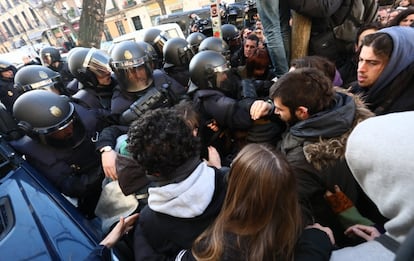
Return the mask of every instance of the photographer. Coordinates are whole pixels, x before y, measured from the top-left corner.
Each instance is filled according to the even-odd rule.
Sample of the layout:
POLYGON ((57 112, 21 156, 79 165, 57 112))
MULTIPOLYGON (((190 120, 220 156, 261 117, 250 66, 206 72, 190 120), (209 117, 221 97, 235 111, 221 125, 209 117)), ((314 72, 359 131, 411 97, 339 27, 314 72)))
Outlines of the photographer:
POLYGON ((191 20, 189 24, 189 30, 188 34, 190 34, 194 32, 199 32, 204 34, 207 36, 212 36, 212 32, 211 25, 209 25, 209 20, 207 19, 200 18, 197 14, 193 13, 192 12, 189 16, 189 17, 191 20))
POLYGON ((245 8, 244 13, 245 14, 244 19, 244 26, 247 27, 252 27, 255 25, 256 21, 258 18, 256 3, 255 1, 251 0, 247 0, 245 4, 245 8))

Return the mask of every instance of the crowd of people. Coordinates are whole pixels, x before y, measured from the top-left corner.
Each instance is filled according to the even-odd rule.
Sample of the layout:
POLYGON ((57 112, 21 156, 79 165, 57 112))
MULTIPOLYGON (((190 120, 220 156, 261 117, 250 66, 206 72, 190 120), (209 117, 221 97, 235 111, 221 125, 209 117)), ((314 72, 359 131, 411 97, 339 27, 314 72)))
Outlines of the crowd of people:
MULTIPOLYGON (((94 48, 74 47, 64 62, 57 48, 47 47, 40 50, 40 63, 32 61, 18 70, 6 61, 0 61, 0 130, 3 138, 77 207, 86 218, 101 225, 103 241, 91 253, 87 260, 110 260, 110 248, 122 249, 121 256, 127 260, 379 260, 391 260, 411 255, 404 244, 414 223, 413 217, 414 205, 410 199, 411 183, 414 107, 414 48, 413 7, 406 6, 409 1, 401 0, 397 9, 402 11, 393 20, 382 24, 382 7, 378 12, 378 21, 369 21, 358 28, 352 50, 339 58, 314 54, 290 60, 289 37, 285 37, 285 4, 267 6, 267 2, 258 0, 258 19, 254 25, 242 29, 230 24, 222 25, 222 39, 193 32, 186 38, 169 38, 159 29, 148 29, 140 42, 127 41, 118 43, 107 52, 94 48)), ((311 30, 318 30, 320 22, 316 18, 311 30)))

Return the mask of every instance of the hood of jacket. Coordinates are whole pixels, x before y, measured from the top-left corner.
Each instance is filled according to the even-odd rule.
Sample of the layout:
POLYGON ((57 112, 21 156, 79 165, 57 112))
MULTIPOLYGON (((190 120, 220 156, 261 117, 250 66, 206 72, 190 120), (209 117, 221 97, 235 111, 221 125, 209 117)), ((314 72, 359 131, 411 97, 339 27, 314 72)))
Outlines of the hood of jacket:
POLYGON ((363 122, 356 127, 349 137, 345 157, 351 171, 363 190, 371 199, 375 203, 382 214, 390 220, 385 223, 386 233, 399 242, 403 242, 410 229, 414 226, 414 204, 412 193, 414 186, 413 172, 414 166, 414 131, 414 111, 409 112, 393 113, 382 116, 377 116, 369 119, 363 122))
POLYGON ((335 96, 335 102, 332 107, 324 111, 316 113, 309 118, 298 122, 290 128, 290 133, 295 136, 307 138, 321 137, 324 138, 337 137, 350 129, 355 116, 356 105, 352 97, 343 93, 337 92, 335 96))
POLYGON ((173 183, 158 187, 152 187, 148 189, 149 196, 148 199, 148 206, 154 211, 181 218, 192 218, 201 215, 209 205, 213 197, 215 189, 215 173, 214 169, 208 166, 205 162, 201 162, 193 172, 185 179, 177 183, 173 183))
POLYGON ((393 43, 393 49, 388 63, 379 77, 372 87, 368 90, 366 102, 370 103, 374 102, 377 98, 380 92, 385 88, 406 68, 411 64, 414 63, 414 41, 411 39, 414 39, 414 28, 406 26, 394 26, 385 28, 378 31, 378 33, 385 33, 389 35, 392 39, 393 43))
POLYGON ((336 163, 340 159, 344 159, 347 138, 354 127, 360 122, 374 115, 366 106, 359 96, 351 96, 338 89, 335 104, 331 109, 316 114, 306 120, 299 122, 290 128, 289 132, 285 138, 288 142, 284 146, 297 146, 303 143, 303 150, 306 160, 314 166, 318 170, 336 163))

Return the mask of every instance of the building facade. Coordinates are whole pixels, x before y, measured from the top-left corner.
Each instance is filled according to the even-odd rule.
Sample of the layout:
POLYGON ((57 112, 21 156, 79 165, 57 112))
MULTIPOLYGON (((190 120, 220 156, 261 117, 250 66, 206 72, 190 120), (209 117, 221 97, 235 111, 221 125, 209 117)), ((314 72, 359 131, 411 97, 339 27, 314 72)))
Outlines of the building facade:
MULTIPOLYGON (((30 48, 36 51, 45 45, 49 45, 63 47, 67 43, 71 43, 75 44, 77 40, 77 32, 79 29, 79 21, 82 9, 82 0, 0 0, 0 53, 7 53, 25 46, 30 48)), ((106 11, 104 29, 102 40, 103 44, 111 42, 113 38, 137 30, 150 27, 154 24, 156 17, 162 14, 160 7, 156 0, 107 0, 106 5, 106 11)), ((165 9, 167 14, 195 9, 211 4, 210 0, 164 0, 165 9)))

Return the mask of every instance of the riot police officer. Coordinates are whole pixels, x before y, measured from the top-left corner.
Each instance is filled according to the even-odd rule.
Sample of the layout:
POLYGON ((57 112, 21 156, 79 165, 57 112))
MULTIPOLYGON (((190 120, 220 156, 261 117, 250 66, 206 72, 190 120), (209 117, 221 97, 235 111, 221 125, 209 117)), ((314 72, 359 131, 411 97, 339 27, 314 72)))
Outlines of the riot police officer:
POLYGON ((29 65, 22 68, 16 73, 15 78, 15 85, 14 83, 15 90, 21 93, 37 89, 41 89, 46 90, 53 92, 57 94, 68 95, 68 93, 63 83, 60 75, 58 72, 54 71, 47 67, 39 65, 29 65))
POLYGON ((168 35, 163 31, 157 28, 150 28, 145 30, 143 37, 143 41, 149 43, 156 51, 158 55, 158 59, 159 63, 155 65, 155 68, 162 68, 163 54, 163 47, 168 40, 168 35))
POLYGON ((146 42, 142 41, 136 41, 136 42, 140 47, 144 49, 152 62, 152 66, 151 64, 153 70, 156 69, 160 69, 159 65, 160 66, 163 63, 162 58, 159 57, 157 52, 152 45, 146 42))
POLYGON ((118 137, 127 132, 130 123, 142 115, 145 111, 161 107, 168 107, 178 102, 182 96, 186 94, 186 89, 176 81, 161 70, 153 70, 152 62, 147 53, 138 43, 130 41, 125 41, 115 45, 111 52, 110 65, 118 80, 119 84, 115 89, 112 99, 111 108, 112 115, 118 115, 118 124, 106 128, 100 133, 97 148, 102 154, 102 163, 106 176, 117 180, 115 166, 116 153, 114 151, 118 137))
POLYGON ((16 67, 12 64, 6 61, 2 60, 0 60, 0 99, 1 103, 5 106, 7 111, 12 114, 12 108, 14 101, 18 98, 18 94, 14 88, 14 77, 17 70, 16 67))
POLYGON ((55 71, 60 73, 60 74, 65 87, 66 86, 74 79, 74 77, 70 72, 68 68, 68 66, 66 62, 62 60, 60 53, 60 52, 57 48, 49 46, 42 49, 41 48, 40 54, 40 58, 43 66, 49 67, 51 69, 55 71))
POLYGON ((189 64, 194 54, 189 44, 186 40, 182 38, 177 37, 171 39, 167 41, 163 48, 164 65, 163 66, 164 71, 170 76, 176 80, 183 86, 187 87, 189 80, 189 69, 188 71, 189 64))
POLYGON ((224 24, 221 26, 222 38, 227 44, 228 44, 230 52, 231 55, 240 48, 241 44, 241 40, 240 33, 239 29, 234 25, 232 24, 224 24))
POLYGON ((52 92, 43 90, 31 90, 20 95, 13 108, 13 114, 21 128, 25 131, 26 135, 21 138, 10 143, 18 152, 25 156, 27 161, 50 181, 59 191, 67 196, 76 198, 78 208, 87 218, 92 218, 97 201, 100 195, 103 175, 99 157, 95 150, 95 146, 92 138, 96 137, 96 116, 90 111, 74 103, 70 102, 67 96, 58 95, 52 92))
POLYGON ((153 70, 147 52, 134 42, 128 41, 116 44, 111 53, 111 58, 110 65, 118 80, 119 84, 115 91, 112 101, 112 113, 121 115, 119 119, 121 124, 127 125, 142 114, 144 110, 160 107, 168 107, 177 102, 181 95, 185 94, 186 89, 176 81, 160 70, 153 70))
POLYGON ((108 116, 111 112, 111 101, 114 89, 117 85, 117 82, 109 65, 110 57, 105 53, 95 48, 75 47, 70 52, 68 56, 68 66, 70 71, 74 76, 76 80, 71 82, 67 88, 78 89, 75 94, 72 95, 72 98, 77 100, 81 104, 87 108, 96 110, 103 116, 108 116))
POLYGON ((207 38, 208 37, 199 32, 193 32, 187 36, 186 41, 188 42, 192 49, 194 54, 197 54, 199 50, 199 46, 203 40, 207 38))
POLYGON ((192 95, 194 104, 201 116, 199 131, 204 146, 208 146, 212 145, 217 148, 223 159, 228 158, 227 164, 248 139, 253 142, 267 142, 279 138, 283 130, 279 123, 264 125, 258 129, 250 116, 250 108, 254 101, 258 98, 253 85, 243 85, 239 82, 239 89, 236 98, 227 95, 229 87, 229 79, 232 73, 224 56, 217 52, 208 50, 202 51, 195 55, 191 61, 189 66, 191 82, 190 91, 192 95), (228 147, 229 142, 237 141, 228 147))
POLYGON ((228 45, 223 39, 216 37, 210 36, 212 37, 208 37, 201 42, 199 46, 199 52, 207 50, 210 50, 215 51, 222 54, 229 62, 230 58, 230 50, 228 45))

